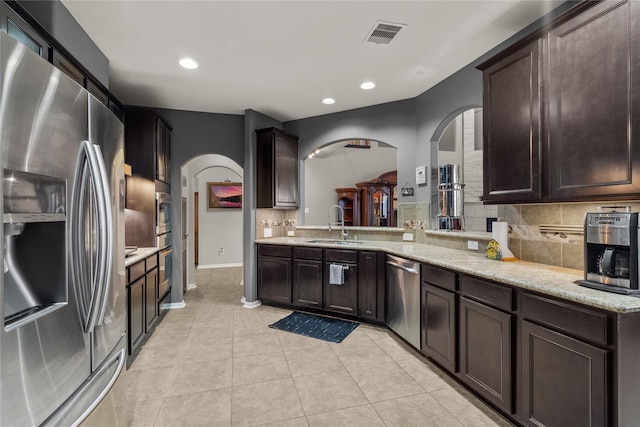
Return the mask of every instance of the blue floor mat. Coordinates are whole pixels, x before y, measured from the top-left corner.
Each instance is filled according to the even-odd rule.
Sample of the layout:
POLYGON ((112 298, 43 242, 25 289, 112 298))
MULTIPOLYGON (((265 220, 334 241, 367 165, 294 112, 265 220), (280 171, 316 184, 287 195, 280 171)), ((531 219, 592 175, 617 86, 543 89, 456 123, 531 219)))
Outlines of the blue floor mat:
POLYGON ((269 326, 271 328, 277 329, 327 341, 337 343, 342 342, 358 325, 358 323, 304 313, 298 312, 293 313, 269 326))

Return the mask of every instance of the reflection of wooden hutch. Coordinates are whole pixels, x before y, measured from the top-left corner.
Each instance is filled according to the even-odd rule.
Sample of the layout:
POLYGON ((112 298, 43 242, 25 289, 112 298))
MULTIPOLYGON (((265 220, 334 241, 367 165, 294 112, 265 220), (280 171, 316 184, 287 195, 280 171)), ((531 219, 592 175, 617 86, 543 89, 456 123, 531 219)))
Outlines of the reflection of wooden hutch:
POLYGON ((361 190, 356 188, 338 188, 336 189, 338 201, 338 205, 342 207, 344 211, 344 226, 359 226, 361 223, 360 202, 361 204, 361 190))
POLYGON ((392 171, 381 175, 376 180, 357 183, 356 187, 362 191, 361 195, 362 199, 361 206, 362 213, 361 218, 361 226, 395 226, 394 199, 394 190, 397 185, 397 171, 392 171))

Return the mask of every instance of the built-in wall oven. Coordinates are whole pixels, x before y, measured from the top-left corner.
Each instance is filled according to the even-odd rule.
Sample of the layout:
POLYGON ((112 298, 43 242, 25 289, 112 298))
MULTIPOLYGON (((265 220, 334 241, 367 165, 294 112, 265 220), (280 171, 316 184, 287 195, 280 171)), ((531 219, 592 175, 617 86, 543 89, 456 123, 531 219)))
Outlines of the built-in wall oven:
POLYGON ((171 286, 172 264, 172 255, 173 251, 172 247, 171 218, 171 195, 163 192, 156 192, 156 247, 160 249, 159 256, 159 276, 158 299, 160 302, 160 310, 162 311, 163 303, 171 299, 167 295, 171 286))
POLYGON ((172 256, 173 250, 170 246, 163 249, 159 252, 159 279, 158 296, 159 300, 162 300, 170 287, 172 270, 172 256))
POLYGON ((158 235, 166 233, 171 232, 171 198, 170 194, 162 192, 156 192, 156 235, 158 235))

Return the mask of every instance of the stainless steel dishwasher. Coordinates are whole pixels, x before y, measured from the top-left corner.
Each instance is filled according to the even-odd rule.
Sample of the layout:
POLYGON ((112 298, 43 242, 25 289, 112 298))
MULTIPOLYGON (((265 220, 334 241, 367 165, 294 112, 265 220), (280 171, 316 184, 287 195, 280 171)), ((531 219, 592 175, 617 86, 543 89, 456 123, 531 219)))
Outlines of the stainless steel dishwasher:
POLYGON ((387 265, 386 274, 387 278, 386 297, 386 309, 385 322, 395 332, 418 349, 420 349, 420 263, 389 255, 387 255, 387 265))

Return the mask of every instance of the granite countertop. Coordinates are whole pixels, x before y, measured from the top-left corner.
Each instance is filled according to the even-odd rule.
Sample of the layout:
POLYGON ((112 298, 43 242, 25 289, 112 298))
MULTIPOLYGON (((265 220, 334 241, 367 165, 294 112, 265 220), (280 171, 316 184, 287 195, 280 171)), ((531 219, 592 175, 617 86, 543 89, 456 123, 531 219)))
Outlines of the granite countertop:
POLYGON ((350 244, 310 243, 311 238, 272 238, 255 240, 260 244, 290 245, 316 247, 333 247, 342 249, 371 250, 382 251, 392 254, 494 281, 530 290, 618 313, 640 312, 640 298, 591 289, 577 285, 573 281, 585 278, 582 271, 522 261, 511 261, 505 262, 486 259, 482 252, 463 251, 424 244, 405 242, 365 241, 350 244))
POLYGON ((139 247, 135 253, 125 258, 125 266, 128 267, 150 256, 159 251, 159 248, 153 247, 139 247))

